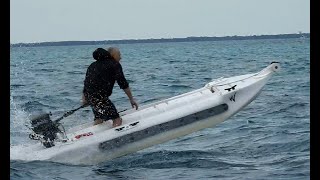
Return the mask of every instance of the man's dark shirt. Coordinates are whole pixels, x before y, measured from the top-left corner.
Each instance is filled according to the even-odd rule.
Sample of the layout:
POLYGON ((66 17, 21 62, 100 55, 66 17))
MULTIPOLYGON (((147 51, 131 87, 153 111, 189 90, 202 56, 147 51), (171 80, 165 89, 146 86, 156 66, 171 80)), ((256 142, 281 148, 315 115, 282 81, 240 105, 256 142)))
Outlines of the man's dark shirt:
POLYGON ((112 94, 112 90, 116 80, 121 89, 125 89, 130 86, 129 85, 123 73, 121 64, 111 59, 105 59, 103 60, 98 60, 94 62, 89 66, 87 70, 86 75, 84 82, 84 87, 83 92, 86 97, 87 98, 92 99, 90 98, 101 99, 107 97, 108 97, 112 94))

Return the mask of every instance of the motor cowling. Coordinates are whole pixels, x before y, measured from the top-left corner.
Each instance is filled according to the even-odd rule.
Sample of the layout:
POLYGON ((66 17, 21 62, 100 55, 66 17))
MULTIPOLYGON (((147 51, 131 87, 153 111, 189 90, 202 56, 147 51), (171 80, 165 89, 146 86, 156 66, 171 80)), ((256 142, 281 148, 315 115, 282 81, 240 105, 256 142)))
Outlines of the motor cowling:
MULTIPOLYGON (((43 114, 41 115, 40 115, 31 119, 30 124, 31 122, 31 128, 36 135, 38 136, 44 146, 48 148, 54 146, 54 144, 53 142, 56 138, 56 133, 60 132, 60 130, 56 124, 50 119, 50 115, 52 114, 43 114)), ((29 137, 32 139, 37 139, 35 138, 34 138, 34 134, 30 134, 29 137)))

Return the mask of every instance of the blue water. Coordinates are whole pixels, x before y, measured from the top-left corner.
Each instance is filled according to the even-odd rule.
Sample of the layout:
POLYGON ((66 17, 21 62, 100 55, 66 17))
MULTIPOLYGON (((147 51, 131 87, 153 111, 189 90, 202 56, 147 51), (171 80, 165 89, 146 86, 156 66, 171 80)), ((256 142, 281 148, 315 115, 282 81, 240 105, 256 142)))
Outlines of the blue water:
MULTIPOLYGON (((121 49, 123 70, 130 84, 134 96, 140 105, 149 103, 200 88, 213 79, 256 72, 269 65, 273 61, 281 62, 281 70, 272 77, 258 97, 244 109, 226 121, 212 128, 208 128, 143 150, 133 154, 92 166, 77 166, 57 163, 36 161, 32 162, 10 161, 10 179, 193 179, 310 179, 310 39, 271 39, 269 40, 248 40, 205 42, 130 44, 116 45, 121 49)), ((92 53, 95 48, 100 47, 106 48, 111 45, 99 46, 87 46, 31 47, 10 48, 10 146, 33 144, 27 137, 29 130, 24 126, 30 115, 42 112, 52 112, 52 119, 60 117, 63 113, 80 105, 81 95, 86 68, 92 61, 92 53)), ((93 115, 90 108, 85 108, 68 117, 63 120, 64 126, 68 128, 86 122, 92 121, 93 115)), ((115 85, 111 99, 119 110, 131 108, 130 104, 124 92, 115 85)))

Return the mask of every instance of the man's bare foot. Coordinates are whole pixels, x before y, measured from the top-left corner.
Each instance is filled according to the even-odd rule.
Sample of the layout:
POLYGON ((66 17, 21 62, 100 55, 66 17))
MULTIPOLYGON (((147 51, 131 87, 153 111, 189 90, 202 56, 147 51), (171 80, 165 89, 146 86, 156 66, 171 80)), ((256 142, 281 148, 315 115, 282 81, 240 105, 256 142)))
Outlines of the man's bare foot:
POLYGON ((103 123, 103 120, 101 119, 97 119, 95 120, 94 121, 94 125, 95 125, 103 123))
POLYGON ((113 122, 113 127, 116 127, 121 125, 122 123, 122 119, 120 118, 116 118, 118 119, 114 119, 113 122))

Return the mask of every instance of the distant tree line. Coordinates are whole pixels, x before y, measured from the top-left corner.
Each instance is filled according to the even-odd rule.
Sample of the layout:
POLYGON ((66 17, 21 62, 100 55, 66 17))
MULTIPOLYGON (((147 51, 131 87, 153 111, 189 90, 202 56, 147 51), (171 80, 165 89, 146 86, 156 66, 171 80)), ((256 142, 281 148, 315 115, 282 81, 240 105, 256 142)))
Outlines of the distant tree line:
POLYGON ((66 41, 50 42, 28 43, 20 43, 12 44, 9 46, 14 47, 28 47, 51 46, 64 46, 87 45, 94 45, 117 44, 122 44, 145 43, 152 43, 175 42, 183 42, 206 41, 214 41, 237 40, 244 40, 267 39, 276 39, 299 38, 310 38, 310 33, 301 33, 297 34, 289 34, 267 35, 263 35, 241 36, 237 36, 211 37, 196 37, 176 38, 172 38, 150 39, 139 39, 117 40, 113 40, 91 41, 66 41))

